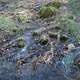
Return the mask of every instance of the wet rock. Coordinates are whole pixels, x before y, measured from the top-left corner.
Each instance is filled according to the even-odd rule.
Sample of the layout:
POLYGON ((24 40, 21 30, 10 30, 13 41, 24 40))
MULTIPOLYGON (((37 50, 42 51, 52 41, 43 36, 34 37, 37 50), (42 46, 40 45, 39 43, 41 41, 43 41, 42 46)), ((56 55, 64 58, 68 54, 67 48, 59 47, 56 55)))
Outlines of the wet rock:
POLYGON ((73 44, 68 44, 68 49, 69 51, 75 48, 75 45, 73 44))
POLYGON ((47 35, 42 35, 39 42, 43 45, 44 45, 48 43, 48 39, 47 35))

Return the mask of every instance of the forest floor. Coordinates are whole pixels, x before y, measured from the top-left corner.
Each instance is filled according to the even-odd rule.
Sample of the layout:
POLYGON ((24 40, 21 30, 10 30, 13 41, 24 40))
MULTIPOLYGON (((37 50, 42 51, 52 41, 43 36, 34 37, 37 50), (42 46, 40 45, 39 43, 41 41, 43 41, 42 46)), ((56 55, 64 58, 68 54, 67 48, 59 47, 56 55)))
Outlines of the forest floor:
MULTIPOLYGON (((0 5, 0 80, 60 80, 79 80, 80 78, 80 68, 78 68, 78 66, 71 64, 74 60, 75 57, 72 55, 79 56, 80 54, 80 44, 76 41, 75 37, 69 35, 69 34, 66 27, 65 28, 62 35, 61 34, 62 31, 58 29, 64 25, 59 21, 61 17, 64 21, 63 16, 70 14, 71 16, 72 12, 70 9, 70 7, 67 0, 63 0, 61 3, 61 5, 56 15, 49 18, 41 19, 38 13, 40 9, 42 2, 36 0, 36 2, 35 3, 30 0, 21 0, 23 1, 1 2, 0 5), (66 66, 66 63, 70 63, 68 64, 66 66)), ((80 26, 80 18, 74 15, 72 16, 75 18, 75 22, 80 26)), ((48 4, 47 0, 44 3, 44 5, 48 4)))

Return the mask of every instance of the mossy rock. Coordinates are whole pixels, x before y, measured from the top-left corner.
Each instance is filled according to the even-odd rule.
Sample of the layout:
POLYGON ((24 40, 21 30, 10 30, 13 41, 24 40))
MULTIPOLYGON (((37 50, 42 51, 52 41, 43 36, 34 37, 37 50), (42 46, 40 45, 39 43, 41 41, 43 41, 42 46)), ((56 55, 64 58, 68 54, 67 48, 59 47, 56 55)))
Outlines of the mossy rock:
POLYGON ((46 5, 47 7, 51 6, 56 8, 59 9, 61 5, 61 3, 56 1, 52 1, 54 2, 51 2, 46 5))
POLYGON ((56 13, 58 10, 54 7, 51 6, 47 7, 43 6, 43 8, 42 6, 39 12, 40 18, 48 18, 54 16, 52 15, 56 15, 56 13))
POLYGON ((22 23, 30 22, 28 20, 28 17, 25 15, 18 15, 18 21, 22 23))
POLYGON ((18 47, 21 48, 23 48, 25 46, 24 41, 19 41, 18 43, 18 47))
POLYGON ((17 39, 17 43, 19 44, 17 44, 19 48, 23 48, 25 46, 25 42, 23 38, 24 37, 20 37, 17 39))

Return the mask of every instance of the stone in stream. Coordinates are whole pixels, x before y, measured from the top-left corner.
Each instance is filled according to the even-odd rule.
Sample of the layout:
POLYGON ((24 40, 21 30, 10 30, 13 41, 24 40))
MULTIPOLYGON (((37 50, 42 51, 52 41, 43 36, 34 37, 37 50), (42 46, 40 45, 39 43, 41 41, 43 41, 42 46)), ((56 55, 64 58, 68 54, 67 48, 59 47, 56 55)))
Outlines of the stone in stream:
POLYGON ((68 44, 68 51, 70 51, 75 48, 75 45, 73 44, 68 44))

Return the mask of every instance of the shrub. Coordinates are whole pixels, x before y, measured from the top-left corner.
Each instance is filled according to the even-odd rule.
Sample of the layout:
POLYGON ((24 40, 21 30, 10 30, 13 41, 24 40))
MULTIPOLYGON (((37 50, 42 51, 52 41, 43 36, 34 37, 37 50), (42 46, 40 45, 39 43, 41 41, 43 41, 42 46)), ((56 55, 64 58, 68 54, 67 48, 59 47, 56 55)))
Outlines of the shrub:
POLYGON ((53 2, 55 1, 49 3, 45 6, 51 6, 57 8, 58 10, 61 5, 61 3, 59 2, 55 2, 57 1, 53 2))
POLYGON ((56 14, 57 10, 55 7, 50 7, 52 6, 47 7, 43 6, 44 7, 41 7, 39 14, 41 19, 42 18, 47 18, 51 17, 56 14))

